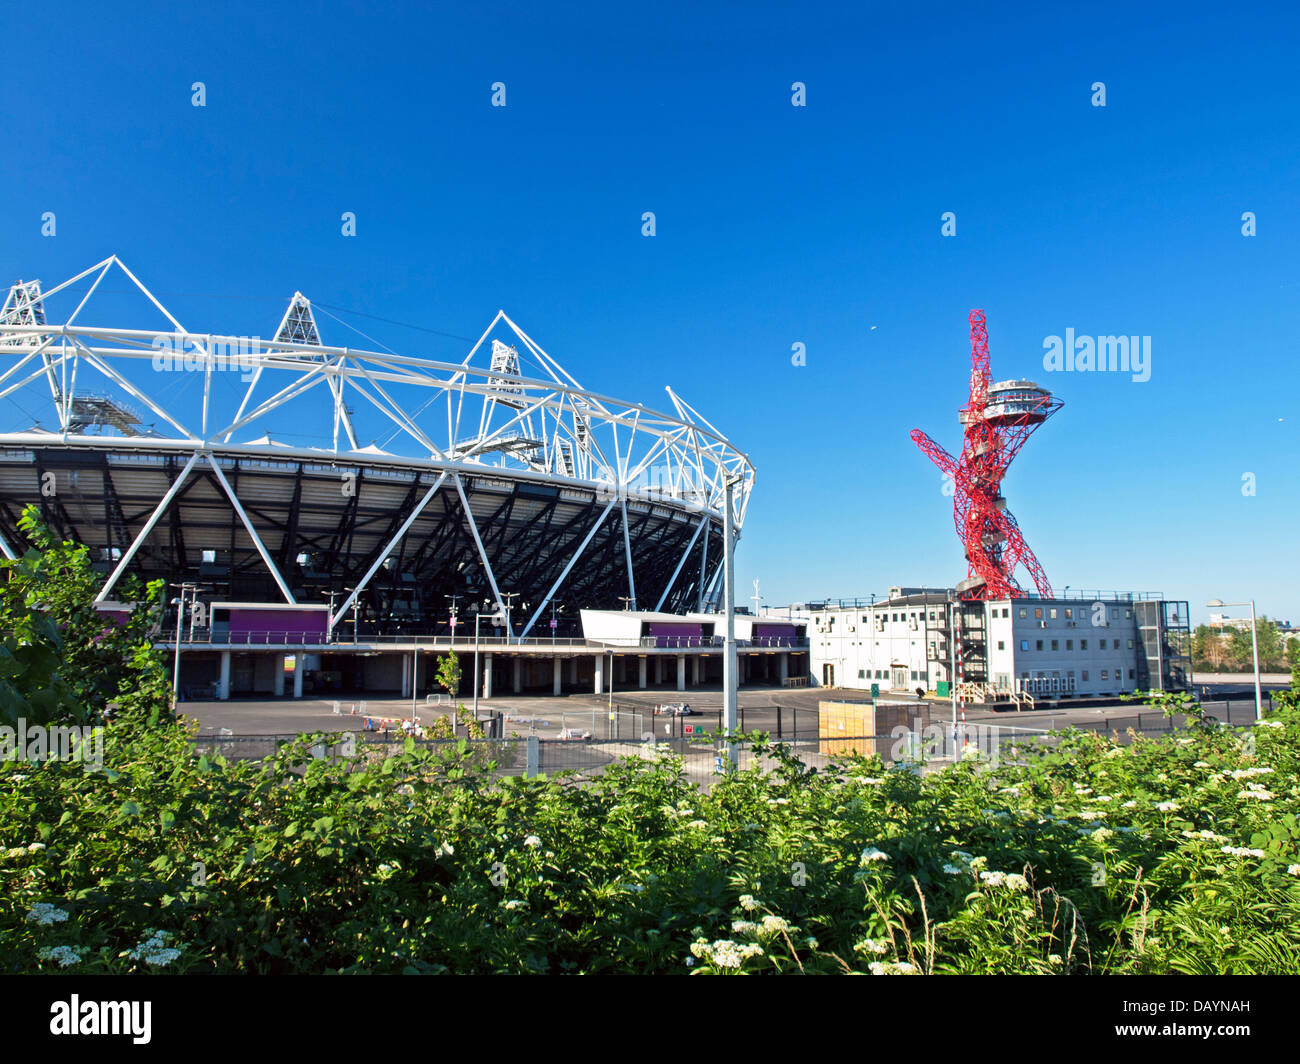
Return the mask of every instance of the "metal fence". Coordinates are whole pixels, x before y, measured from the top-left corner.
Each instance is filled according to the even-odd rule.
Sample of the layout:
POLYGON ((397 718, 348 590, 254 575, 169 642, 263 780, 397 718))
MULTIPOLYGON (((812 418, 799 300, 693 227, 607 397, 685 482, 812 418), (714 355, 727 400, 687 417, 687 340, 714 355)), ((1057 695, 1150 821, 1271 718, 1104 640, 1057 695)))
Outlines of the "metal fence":
MULTIPOLYGON (((737 766, 774 768, 777 760, 769 754, 758 754, 752 741, 741 737, 732 744, 716 735, 713 716, 690 718, 649 718, 639 711, 604 710, 564 713, 570 738, 551 738, 533 734, 468 741, 471 758, 481 764, 493 763, 493 776, 533 776, 571 773, 596 778, 623 758, 658 759, 679 757, 685 777, 706 787, 727 770, 733 749, 737 766), (672 734, 654 734, 647 721, 666 723, 673 729, 672 734), (687 726, 700 729, 698 733, 681 734, 687 726)), ((968 722, 955 731, 940 707, 930 707, 903 726, 878 735, 822 737, 816 733, 816 714, 805 711, 804 734, 796 734, 793 714, 789 733, 773 740, 807 767, 821 769, 852 754, 877 755, 886 763, 911 765, 918 772, 952 762, 958 750, 965 756, 974 751, 989 761, 1022 759, 1028 746, 1055 742, 1059 724, 1045 718, 1038 727, 985 720, 968 722)), ((195 752, 238 760, 259 760, 273 755, 281 744, 302 738, 297 734, 236 735, 223 732, 194 737, 195 752)), ((1074 725, 1078 730, 1117 735, 1120 742, 1129 742, 1133 734, 1158 734, 1181 730, 1184 720, 1149 712, 1074 725)), ((335 746, 320 744, 311 751, 320 758, 356 752, 381 758, 402 752, 406 738, 397 730, 390 733, 357 731, 335 746)), ((1249 725, 1256 718, 1252 702, 1206 704, 1207 712, 1229 726, 1249 725)), ((415 740, 418 748, 433 749, 455 745, 456 740, 415 740)), ((528 719, 513 718, 512 725, 528 724, 528 719)))

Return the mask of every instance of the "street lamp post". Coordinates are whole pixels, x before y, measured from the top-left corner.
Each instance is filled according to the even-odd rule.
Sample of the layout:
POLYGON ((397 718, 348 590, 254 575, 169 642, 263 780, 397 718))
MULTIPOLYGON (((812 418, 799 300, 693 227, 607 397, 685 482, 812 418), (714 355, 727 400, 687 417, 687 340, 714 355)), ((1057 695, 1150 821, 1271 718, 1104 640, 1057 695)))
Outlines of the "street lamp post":
POLYGON ((1256 713, 1256 721, 1262 720, 1262 702, 1260 672, 1258 652, 1255 604, 1253 599, 1245 602, 1226 603, 1218 599, 1213 599, 1207 603, 1207 607, 1212 608, 1243 606, 1249 606, 1251 613, 1252 654, 1253 658, 1256 713))
MULTIPOLYGON (((484 615, 476 604, 473 608, 475 619, 474 682, 473 710, 474 720, 478 722, 479 674, 479 623, 484 615)), ((488 614, 488 620, 498 624, 502 618, 500 612, 488 614)), ((454 715, 453 717, 453 729, 454 727, 454 715)))
POLYGON ((172 711, 174 715, 179 699, 179 678, 181 643, 185 597, 187 591, 197 592, 197 585, 183 583, 179 585, 180 596, 172 600, 172 604, 177 606, 178 610, 174 659, 174 668, 172 702, 172 711))

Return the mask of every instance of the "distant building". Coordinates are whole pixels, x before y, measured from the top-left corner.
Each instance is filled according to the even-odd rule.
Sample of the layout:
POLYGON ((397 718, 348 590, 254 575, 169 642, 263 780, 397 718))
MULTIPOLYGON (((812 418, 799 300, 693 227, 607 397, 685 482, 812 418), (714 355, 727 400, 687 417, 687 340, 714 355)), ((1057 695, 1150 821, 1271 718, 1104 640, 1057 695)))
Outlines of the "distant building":
POLYGON ((961 697, 973 702, 1112 697, 1138 689, 1187 690, 1191 682, 1190 638, 1188 602, 1110 593, 1105 597, 1037 597, 953 603, 953 591, 896 587, 883 600, 828 603, 812 612, 809 633, 813 684, 894 692, 936 691, 947 695, 955 678, 962 682, 961 697), (960 651, 960 666, 954 678, 956 651, 960 651))

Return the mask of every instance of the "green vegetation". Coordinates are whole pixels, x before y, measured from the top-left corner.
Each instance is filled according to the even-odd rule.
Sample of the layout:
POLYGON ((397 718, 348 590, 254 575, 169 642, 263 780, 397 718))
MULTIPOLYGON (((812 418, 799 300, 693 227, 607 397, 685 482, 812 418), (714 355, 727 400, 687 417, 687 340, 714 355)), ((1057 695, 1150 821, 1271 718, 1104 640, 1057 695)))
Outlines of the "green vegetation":
MULTIPOLYGON (((1196 670, 1222 672, 1253 672, 1254 664, 1250 627, 1217 629, 1204 624, 1195 629, 1192 640, 1193 665, 1196 670)), ((1257 639, 1260 668, 1262 672, 1288 672, 1300 662, 1300 639, 1283 639, 1277 623, 1264 616, 1257 620, 1257 639)))
MULTIPOLYGON (((706 795, 685 780, 675 759, 623 761, 596 781, 493 779, 475 744, 415 745, 389 757, 313 758, 308 736, 259 764, 196 756, 187 728, 167 718, 166 670, 133 637, 149 623, 144 608, 123 634, 116 679, 86 687, 34 653, 31 667, 8 675, 16 699, 55 689, 54 708, 86 720, 112 695, 121 707, 107 725, 104 772, 56 761, 0 765, 0 971, 140 972, 840 972, 1243 973, 1300 971, 1300 691, 1254 729, 1228 729, 1195 714, 1178 734, 1120 744, 1093 734, 1067 732, 1053 748, 1021 750, 1022 763, 963 763, 925 778, 863 758, 813 772, 769 746, 771 768, 721 777, 706 795), (124 698, 124 677, 139 690, 124 698)), ((14 661, 56 639, 92 654, 87 633, 101 624, 68 600, 62 634, 19 609, 6 597, 14 661)), ((53 544, 47 553, 79 580, 86 558, 53 544)), ((46 562, 28 559, 7 567, 12 579, 46 562)))

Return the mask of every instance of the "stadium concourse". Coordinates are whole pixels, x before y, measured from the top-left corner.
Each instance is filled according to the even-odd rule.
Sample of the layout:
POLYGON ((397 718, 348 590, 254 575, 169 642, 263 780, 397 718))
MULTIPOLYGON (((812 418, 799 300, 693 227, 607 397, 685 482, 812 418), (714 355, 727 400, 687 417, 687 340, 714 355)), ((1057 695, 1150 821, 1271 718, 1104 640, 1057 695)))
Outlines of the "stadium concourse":
MULTIPOLYGON (((601 693, 654 688, 681 691, 721 684, 725 617, 719 614, 581 610, 581 636, 513 638, 470 631, 452 636, 361 637, 353 642, 345 632, 315 636, 292 627, 306 612, 244 604, 214 604, 210 628, 182 633, 180 667, 183 700, 219 700, 265 696, 330 697, 335 694, 388 694, 403 698, 440 693, 438 659, 454 649, 461 663, 461 695, 473 694, 474 658, 478 654, 479 697, 489 699, 504 692, 523 694, 601 693)), ((735 622, 741 685, 807 686, 809 670, 806 625, 799 621, 737 614, 735 622)), ((158 643, 164 649, 174 649, 175 641, 158 643)))

